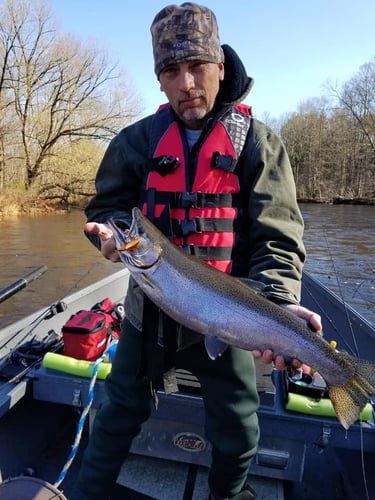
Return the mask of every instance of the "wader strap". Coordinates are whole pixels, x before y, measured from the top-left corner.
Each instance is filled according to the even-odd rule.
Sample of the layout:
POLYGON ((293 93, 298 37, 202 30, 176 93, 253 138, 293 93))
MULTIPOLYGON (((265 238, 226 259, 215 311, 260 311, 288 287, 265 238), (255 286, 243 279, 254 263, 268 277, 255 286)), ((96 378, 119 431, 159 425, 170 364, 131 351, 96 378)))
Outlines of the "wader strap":
POLYGON ((147 192, 147 216, 150 221, 153 222, 155 217, 155 197, 156 191, 154 188, 150 188, 147 192))
POLYGON ((166 315, 145 295, 144 298, 142 334, 143 336, 140 376, 148 378, 151 382, 154 389, 163 387, 163 374, 169 370, 174 366, 177 346, 176 339, 176 323, 166 315))

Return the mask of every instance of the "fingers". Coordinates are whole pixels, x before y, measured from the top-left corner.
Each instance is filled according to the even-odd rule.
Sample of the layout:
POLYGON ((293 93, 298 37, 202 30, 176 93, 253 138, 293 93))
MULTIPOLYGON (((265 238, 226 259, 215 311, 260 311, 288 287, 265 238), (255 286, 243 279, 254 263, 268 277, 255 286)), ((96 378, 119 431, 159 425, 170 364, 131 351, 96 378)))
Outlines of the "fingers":
POLYGON ((313 330, 320 333, 322 330, 322 323, 320 315, 300 305, 292 304, 280 304, 281 306, 297 316, 307 321, 313 330))
POLYGON ((263 363, 268 364, 274 363, 274 367, 279 370, 286 370, 287 366, 291 366, 294 368, 300 368, 302 364, 299 360, 293 358, 290 362, 284 359, 284 357, 280 355, 275 356, 272 350, 267 349, 262 352, 258 350, 253 350, 252 352, 255 359, 261 359, 263 363))
POLYGON ((254 358, 258 359, 262 359, 262 361, 266 364, 268 364, 272 362, 273 360, 273 351, 268 349, 264 351, 254 350, 252 351, 254 358))
POLYGON ((320 315, 316 314, 318 313, 313 313, 310 317, 308 321, 309 321, 309 323, 315 332, 320 333, 322 332, 322 323, 320 315))
POLYGON ((274 360, 274 355, 272 350, 268 349, 266 349, 266 350, 262 352, 258 350, 254 350, 253 353, 254 358, 259 359, 261 359, 263 363, 268 364, 274 362, 277 369, 284 369, 285 365, 283 356, 276 356, 274 360))
POLYGON ((84 230, 86 233, 93 234, 99 236, 101 242, 100 249, 103 256, 107 259, 113 262, 118 262, 120 259, 116 246, 112 231, 106 224, 93 222, 85 223, 84 230))
POLYGON ((85 232, 91 234, 95 234, 99 236, 101 240, 101 241, 105 241, 111 238, 113 235, 112 231, 106 224, 93 222, 90 222, 85 224, 84 229, 85 232))
MULTIPOLYGON (((272 350, 267 349, 262 352, 259 350, 254 350, 253 355, 255 359, 261 359, 266 364, 274 363, 274 367, 279 370, 285 370, 289 365, 293 368, 299 368, 303 365, 299 360, 295 359, 289 360, 285 360, 283 356, 274 354, 272 350)), ((320 315, 302 306, 294 304, 281 304, 279 305, 292 313, 308 322, 314 332, 321 333, 322 331, 322 324, 320 315)))

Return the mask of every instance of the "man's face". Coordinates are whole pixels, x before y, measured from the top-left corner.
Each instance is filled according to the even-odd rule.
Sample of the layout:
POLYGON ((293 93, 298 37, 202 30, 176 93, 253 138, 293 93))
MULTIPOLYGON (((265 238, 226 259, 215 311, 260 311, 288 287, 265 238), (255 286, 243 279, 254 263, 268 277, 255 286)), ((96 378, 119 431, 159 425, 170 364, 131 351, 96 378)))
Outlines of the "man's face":
POLYGON ((168 66, 162 70, 159 75, 160 87, 165 93, 172 107, 178 116, 187 127, 193 129, 199 129, 203 128, 208 114, 213 108, 219 88, 219 84, 224 78, 224 63, 211 63, 199 61, 187 61, 168 66))

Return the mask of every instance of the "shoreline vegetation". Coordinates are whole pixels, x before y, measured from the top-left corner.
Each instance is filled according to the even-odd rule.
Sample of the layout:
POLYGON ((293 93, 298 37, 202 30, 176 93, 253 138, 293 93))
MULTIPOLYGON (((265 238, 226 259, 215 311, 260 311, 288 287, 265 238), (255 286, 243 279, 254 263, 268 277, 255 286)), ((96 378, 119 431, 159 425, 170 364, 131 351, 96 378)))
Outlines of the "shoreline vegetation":
MULTIPOLYGON (((46 215, 55 215, 68 212, 72 210, 83 210, 91 196, 89 197, 82 197, 71 203, 63 203, 44 199, 38 196, 34 196, 30 193, 6 189, 8 190, 0 191, 0 220, 9 217, 25 215, 29 216, 46 215)), ((360 205, 375 206, 375 196, 370 198, 349 198, 337 197, 330 199, 313 199, 297 197, 299 203, 307 203, 335 205, 343 204, 348 205, 360 205)))
POLYGON ((298 198, 298 203, 310 203, 321 204, 338 205, 342 204, 351 205, 362 205, 375 206, 375 198, 345 198, 337 197, 330 200, 326 200, 306 199, 298 198))

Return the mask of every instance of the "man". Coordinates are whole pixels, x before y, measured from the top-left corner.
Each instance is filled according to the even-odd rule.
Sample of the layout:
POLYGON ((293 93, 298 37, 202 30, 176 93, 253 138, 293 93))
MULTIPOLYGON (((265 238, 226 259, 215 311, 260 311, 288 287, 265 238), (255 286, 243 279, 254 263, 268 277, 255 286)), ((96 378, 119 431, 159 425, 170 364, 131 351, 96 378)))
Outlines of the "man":
MULTIPOLYGON (((301 273, 305 252, 302 241, 303 223, 296 201, 295 187, 289 161, 281 140, 263 124, 252 118, 248 107, 239 103, 246 97, 253 84, 237 54, 228 46, 221 46, 215 15, 208 8, 191 3, 170 5, 157 14, 151 26, 155 73, 169 102, 156 113, 122 130, 111 142, 99 168, 96 181, 97 193, 86 208, 88 220, 84 230, 105 257, 113 261, 119 260, 111 230, 104 223, 112 216, 124 229, 130 226, 132 206, 138 206, 175 243, 224 272, 258 281, 268 298, 308 321, 317 332, 321 327, 319 315, 299 306, 301 273)), ((131 280, 125 303, 126 319, 106 388, 108 397, 97 413, 89 444, 83 459, 75 498, 95 500, 108 498, 133 439, 149 416, 152 391, 171 367, 182 367, 193 372, 200 380, 206 415, 205 431, 212 445, 212 462, 209 474, 210 499, 252 499, 257 495, 247 482, 248 470, 257 449, 259 433, 256 413, 258 405, 253 354, 280 369, 285 369, 284 359, 268 351, 250 353, 230 346, 216 361, 207 356, 201 336, 178 326, 159 312, 131 280), (162 334, 164 350, 156 343, 162 334)))

